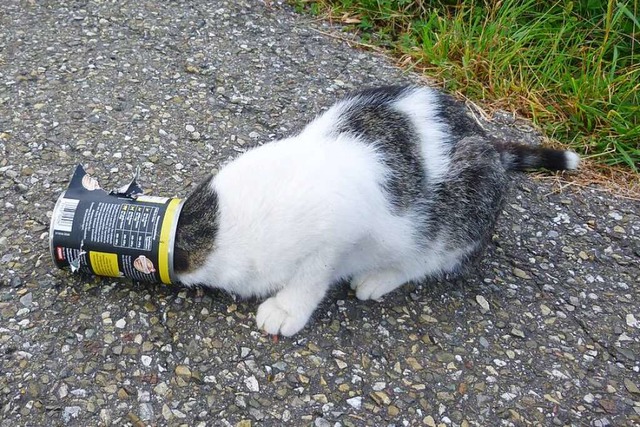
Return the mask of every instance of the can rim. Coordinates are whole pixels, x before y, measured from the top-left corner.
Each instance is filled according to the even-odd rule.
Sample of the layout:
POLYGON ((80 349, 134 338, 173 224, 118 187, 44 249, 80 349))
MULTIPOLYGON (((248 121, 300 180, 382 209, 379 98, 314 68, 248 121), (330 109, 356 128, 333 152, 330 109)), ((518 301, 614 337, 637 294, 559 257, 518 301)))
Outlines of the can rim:
POLYGON ((174 248, 176 236, 177 227, 180 215, 186 199, 180 199, 180 202, 176 208, 176 210, 172 225, 171 226, 170 238, 168 247, 169 271, 169 277, 171 284, 175 284, 178 282, 175 274, 174 267, 174 248))

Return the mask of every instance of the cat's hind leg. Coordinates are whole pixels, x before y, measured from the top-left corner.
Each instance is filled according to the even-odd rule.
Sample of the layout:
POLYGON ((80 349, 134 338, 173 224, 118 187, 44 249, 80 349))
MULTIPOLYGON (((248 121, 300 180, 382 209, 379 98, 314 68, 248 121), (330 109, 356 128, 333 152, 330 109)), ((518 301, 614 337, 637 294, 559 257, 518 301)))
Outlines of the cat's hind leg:
POLYGON ((377 270, 354 276, 351 280, 351 287, 356 293, 356 297, 361 300, 366 300, 370 299, 377 300, 386 294, 392 291, 413 279, 405 273, 394 269, 387 269, 385 270, 377 270))
POLYGON ((293 279, 273 296, 261 303, 256 314, 256 321, 259 328, 270 334, 288 336, 294 335, 304 327, 313 313, 324 297, 332 279, 322 274, 306 272, 302 272, 295 275, 293 279))

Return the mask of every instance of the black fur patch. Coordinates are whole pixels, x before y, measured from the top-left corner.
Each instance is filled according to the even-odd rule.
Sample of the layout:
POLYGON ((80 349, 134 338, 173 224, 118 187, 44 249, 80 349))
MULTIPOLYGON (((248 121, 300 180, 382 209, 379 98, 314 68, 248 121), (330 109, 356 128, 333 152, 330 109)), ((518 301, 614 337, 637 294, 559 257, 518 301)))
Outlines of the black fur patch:
POLYGON ((484 135, 484 131, 470 115, 469 111, 463 103, 455 99, 453 96, 439 92, 434 92, 438 103, 437 118, 448 126, 448 130, 450 135, 450 142, 456 142, 466 137, 473 136, 484 135))
POLYGON ((501 167, 499 155, 493 146, 482 136, 475 135, 461 139, 455 143, 456 146, 451 158, 450 169, 445 180, 433 189, 430 207, 433 216, 428 224, 426 236, 427 242, 438 235, 447 235, 447 249, 451 251, 476 244, 476 249, 466 255, 462 261, 474 259, 479 255, 489 239, 502 206, 505 193, 508 187, 509 179, 505 169, 501 167))
POLYGON ((401 98, 408 88, 401 86, 390 86, 374 89, 369 89, 358 93, 348 98, 355 101, 342 114, 337 130, 338 133, 348 133, 359 137, 366 143, 374 145, 383 155, 383 160, 391 171, 391 175, 385 186, 392 205, 397 211, 405 211, 413 206, 420 197, 425 178, 418 145, 419 137, 409 118, 392 108, 391 104, 401 98))
POLYGON ((196 187, 186 200, 181 211, 178 221, 174 251, 174 268, 176 272, 184 272, 196 269, 204 265, 207 256, 213 247, 218 230, 218 201, 217 194, 210 187, 211 176, 209 176, 196 187))
POLYGON ((550 170, 566 170, 568 165, 565 151, 534 146, 530 146, 519 144, 502 144, 498 143, 496 147, 500 153, 502 162, 507 169, 521 171, 532 169, 544 168, 550 170))

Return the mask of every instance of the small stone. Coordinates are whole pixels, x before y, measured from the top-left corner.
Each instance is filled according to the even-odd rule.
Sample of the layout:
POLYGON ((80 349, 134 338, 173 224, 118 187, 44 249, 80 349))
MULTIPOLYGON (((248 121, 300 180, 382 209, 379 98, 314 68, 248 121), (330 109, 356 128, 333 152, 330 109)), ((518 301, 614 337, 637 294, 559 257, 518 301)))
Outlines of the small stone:
POLYGON ((547 306, 545 304, 541 304, 540 306, 541 312, 545 317, 551 313, 551 309, 547 306))
POLYGON ((391 404, 391 400, 387 394, 382 391, 378 391, 370 394, 370 397, 375 401, 378 406, 387 405, 391 404))
POLYGON ((630 313, 626 315, 626 324, 631 327, 640 328, 640 321, 636 319, 634 315, 630 313))
POLYGON ((186 125, 185 128, 187 132, 192 133, 195 131, 195 127, 191 125, 186 125))
POLYGON ((236 427, 251 427, 252 425, 251 421, 249 420, 241 420, 243 421, 239 421, 235 426, 236 427))
POLYGON ((19 300, 22 305, 26 307, 31 307, 33 299, 33 296, 31 292, 29 292, 21 297, 20 300, 19 300))
POLYGON ((141 361, 144 366, 148 367, 151 365, 152 359, 150 356, 146 355, 142 355, 141 357, 141 361))
POLYGON ((510 333, 514 336, 521 338, 525 338, 525 335, 523 331, 519 329, 514 327, 511 331, 510 333))
POLYGON ((429 427, 436 427, 436 424, 434 419, 430 414, 423 419, 423 423, 429 427))
POLYGON ((177 365, 175 369, 175 374, 181 377, 188 378, 192 377, 191 376, 191 371, 189 367, 185 365, 177 365))
POLYGON ((583 260, 588 260, 589 258, 588 254, 584 251, 579 251, 578 256, 583 260))
POLYGON ((394 417, 398 416, 400 411, 399 408, 394 405, 390 405, 387 409, 389 416, 394 417))
POLYGON ((513 273, 515 276, 526 280, 531 279, 531 277, 524 271, 516 267, 516 268, 513 269, 513 273))
POLYGON ((438 352, 440 353, 436 353, 436 359, 440 362, 447 363, 454 362, 455 360, 455 355, 445 352, 438 352))
POLYGON ((162 414, 164 419, 167 420, 167 421, 172 419, 173 418, 173 414, 171 410, 167 404, 164 404, 162 407, 162 414))
POLYGON ((373 390, 376 391, 380 391, 385 389, 386 385, 386 383, 384 382, 376 382, 372 387, 373 390))
POLYGON ((148 421, 152 419, 154 417, 154 413, 153 406, 151 403, 141 403, 139 406, 139 413, 140 419, 144 421, 148 421))
POLYGON ((507 363, 499 359, 495 359, 493 360, 494 364, 495 364, 500 367, 503 367, 507 365, 507 363))
POLYGON ((64 408, 62 416, 64 420, 66 423, 70 423, 71 419, 73 418, 77 418, 80 411, 81 411, 81 407, 79 406, 70 406, 64 408))
POLYGON ((357 410, 358 410, 361 408, 362 402, 362 398, 361 396, 357 396, 346 400, 347 403, 352 407, 357 410))
POLYGON ((124 318, 120 318, 122 319, 117 320, 115 324, 116 327, 120 329, 121 329, 125 328, 126 324, 126 320, 124 318))
POLYGON ((120 388, 117 393, 118 398, 122 400, 126 399, 130 396, 124 388, 120 388))
POLYGON ((68 394, 68 387, 66 383, 62 382, 59 387, 58 390, 58 395, 60 399, 64 399, 68 394))
POLYGON ((438 323, 438 320, 434 317, 427 314, 421 314, 420 319, 426 323, 438 323))
POLYGON ((407 363, 414 371, 418 371, 423 369, 423 368, 417 360, 413 357, 410 357, 406 359, 407 363))
POLYGON ((626 388, 630 393, 635 394, 640 394, 640 390, 636 384, 627 378, 624 379, 624 384, 626 388))
POLYGON ((583 398, 584 401, 590 404, 594 402, 594 395, 590 393, 587 393, 583 398))
POLYGON ((325 394, 314 394, 312 397, 314 401, 324 404, 328 403, 328 400, 325 394))
POLYGON ((166 383, 165 382, 161 382, 154 387, 154 392, 159 395, 161 396, 165 396, 169 391, 169 389, 166 383))
POLYGON ((250 376, 244 380, 245 385, 250 391, 255 392, 259 392, 260 388, 259 389, 259 384, 255 376, 250 376))
POLYGON ((485 298, 485 297, 481 295, 477 295, 476 297, 476 301, 480 306, 480 310, 482 314, 484 314, 490 311, 490 307, 488 302, 485 298))
POLYGON ((614 400, 606 399, 602 399, 598 402, 602 408, 607 412, 612 414, 617 412, 617 405, 615 401, 614 400))

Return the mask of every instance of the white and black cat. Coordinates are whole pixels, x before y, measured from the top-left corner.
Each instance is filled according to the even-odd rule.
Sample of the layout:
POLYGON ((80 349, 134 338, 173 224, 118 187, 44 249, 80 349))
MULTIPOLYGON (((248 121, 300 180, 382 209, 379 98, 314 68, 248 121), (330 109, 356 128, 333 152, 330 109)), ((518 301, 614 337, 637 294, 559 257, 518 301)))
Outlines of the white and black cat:
POLYGON ((498 142, 484 133, 458 101, 433 89, 408 86, 368 89, 345 98, 309 124, 300 134, 250 150, 201 183, 187 199, 179 219, 175 248, 175 267, 182 284, 221 288, 244 297, 272 295, 260 305, 256 317, 258 326, 271 334, 293 335, 304 327, 332 283, 348 278, 359 300, 378 299, 407 282, 456 272, 481 251, 492 232, 509 180, 508 171, 542 167, 552 170, 576 169, 580 158, 572 152, 498 142))

